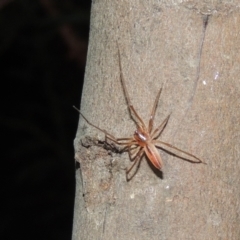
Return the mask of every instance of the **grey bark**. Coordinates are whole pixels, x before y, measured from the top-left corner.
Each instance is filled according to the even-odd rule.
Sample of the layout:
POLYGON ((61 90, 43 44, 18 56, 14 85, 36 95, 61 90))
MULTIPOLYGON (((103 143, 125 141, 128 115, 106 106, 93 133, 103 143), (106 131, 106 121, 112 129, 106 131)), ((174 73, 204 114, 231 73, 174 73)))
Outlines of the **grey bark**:
POLYGON ((215 239, 238 240, 240 235, 240 118, 240 84, 239 80, 240 62, 240 14, 238 1, 171 1, 139 1, 95 0, 92 4, 90 38, 84 87, 81 105, 81 111, 91 122, 117 137, 131 137, 136 127, 129 115, 120 80, 117 41, 119 44, 124 74, 131 101, 146 123, 149 117, 151 108, 159 88, 164 86, 155 119, 155 126, 161 123, 166 116, 171 113, 169 122, 160 139, 198 156, 205 161, 207 165, 189 163, 160 150, 164 165, 161 174, 154 170, 148 160, 144 157, 137 173, 130 182, 126 182, 124 168, 131 165, 127 153, 121 154, 103 148, 104 134, 90 126, 81 117, 75 141, 76 161, 80 162, 81 168, 76 171, 77 182, 73 234, 73 240, 98 239, 164 239, 171 240, 182 239, 211 240, 215 239))

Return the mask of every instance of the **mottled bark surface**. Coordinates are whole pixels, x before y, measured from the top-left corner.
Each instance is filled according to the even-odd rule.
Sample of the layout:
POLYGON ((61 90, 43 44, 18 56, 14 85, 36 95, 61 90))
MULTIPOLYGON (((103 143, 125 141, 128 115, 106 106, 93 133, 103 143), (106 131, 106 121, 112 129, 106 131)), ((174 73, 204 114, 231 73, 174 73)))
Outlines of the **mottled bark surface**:
POLYGON ((73 233, 73 240, 98 239, 165 239, 169 240, 184 239, 195 239, 199 240, 214 239, 238 240, 240 235, 240 82, 239 78, 240 68, 240 11, 238 1, 211 1, 207 4, 202 1, 126 1, 93 1, 92 8, 89 50, 81 108, 82 113, 93 123, 117 137, 131 137, 136 127, 130 118, 120 81, 119 62, 117 50, 118 41, 122 58, 123 72, 131 99, 140 116, 147 122, 154 99, 160 87, 164 86, 155 119, 155 127, 171 112, 171 118, 160 139, 196 155, 204 160, 208 165, 189 163, 160 150, 164 165, 161 174, 154 170, 144 156, 138 172, 130 182, 126 182, 124 168, 131 165, 127 153, 121 154, 103 148, 104 134, 90 126, 81 118, 75 142, 76 161, 80 162, 81 168, 76 171, 77 184, 73 233))

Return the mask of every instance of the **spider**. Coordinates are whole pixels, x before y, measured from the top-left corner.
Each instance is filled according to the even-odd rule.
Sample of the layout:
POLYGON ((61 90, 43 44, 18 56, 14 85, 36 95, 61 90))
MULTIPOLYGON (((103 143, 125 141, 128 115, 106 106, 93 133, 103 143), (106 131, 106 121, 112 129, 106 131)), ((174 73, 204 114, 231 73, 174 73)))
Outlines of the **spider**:
POLYGON ((118 51, 120 74, 120 78, 122 85, 128 108, 132 119, 135 123, 137 128, 134 133, 133 137, 127 138, 116 138, 105 130, 100 128, 92 123, 74 106, 73 107, 77 110, 87 123, 105 134, 105 141, 109 139, 118 145, 122 145, 124 146, 121 152, 128 151, 130 160, 133 162, 131 166, 126 169, 126 177, 127 181, 131 180, 136 173, 139 167, 141 160, 145 152, 147 157, 153 165, 153 166, 159 170, 161 170, 163 166, 162 160, 157 148, 164 150, 169 153, 182 159, 194 163, 205 163, 200 159, 194 155, 180 149, 168 143, 158 140, 157 140, 163 131, 167 124, 170 117, 170 114, 166 117, 162 123, 154 130, 153 129, 154 119, 157 107, 162 90, 162 87, 158 92, 155 101, 152 108, 150 118, 147 127, 135 109, 130 99, 126 86, 124 77, 122 72, 122 68, 120 52, 118 47, 118 51), (138 162, 138 168, 131 177, 127 177, 133 168, 138 162))

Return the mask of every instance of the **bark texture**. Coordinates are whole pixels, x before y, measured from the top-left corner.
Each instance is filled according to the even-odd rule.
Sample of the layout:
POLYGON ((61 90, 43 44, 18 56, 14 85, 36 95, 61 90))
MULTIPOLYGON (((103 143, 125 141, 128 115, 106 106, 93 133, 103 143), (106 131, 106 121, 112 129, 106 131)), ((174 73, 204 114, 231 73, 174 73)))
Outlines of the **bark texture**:
POLYGON ((180 0, 162 1, 95 0, 92 4, 90 38, 84 88, 81 105, 81 111, 91 122, 117 137, 130 137, 136 128, 129 115, 120 80, 117 41, 119 44, 124 74, 131 101, 140 115, 147 123, 158 89, 164 85, 155 120, 155 127, 171 112, 171 118, 160 139, 198 156, 205 161, 207 165, 189 163, 160 150, 164 165, 162 173, 155 171, 147 159, 143 158, 138 172, 130 182, 126 182, 124 168, 131 165, 127 153, 121 154, 103 148, 104 134, 90 126, 81 117, 75 142, 76 158, 81 167, 76 172, 77 181, 73 235, 73 240, 98 239, 144 239, 162 239, 171 240, 182 239, 211 240, 216 239, 239 240, 240 232, 240 86, 239 74, 240 70, 240 11, 238 1, 184 1, 180 0))

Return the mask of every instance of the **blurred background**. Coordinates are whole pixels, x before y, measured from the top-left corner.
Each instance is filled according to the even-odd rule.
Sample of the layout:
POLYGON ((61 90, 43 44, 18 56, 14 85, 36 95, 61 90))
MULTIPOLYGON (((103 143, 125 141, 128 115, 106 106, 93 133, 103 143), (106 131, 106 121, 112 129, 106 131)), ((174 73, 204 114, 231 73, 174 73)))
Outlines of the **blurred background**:
POLYGON ((0 240, 15 239, 29 239, 60 240, 71 239, 75 188, 75 168, 73 142, 77 128, 79 114, 71 107, 74 105, 79 106, 81 96, 88 41, 90 12, 91 0, 0 0, 0 58, 1 66, 0 70, 1 90, 1 116, 0 120, 3 157, 0 166, 2 180, 1 201, 1 213, 2 223, 0 229, 0 240))

